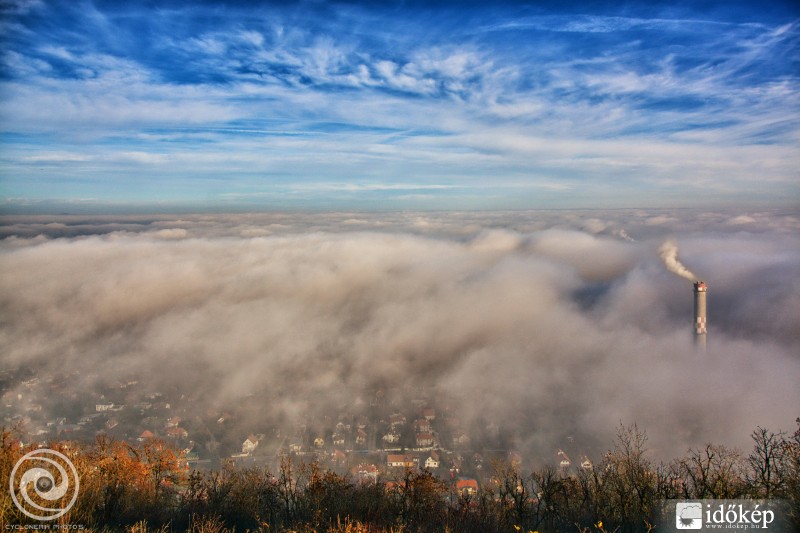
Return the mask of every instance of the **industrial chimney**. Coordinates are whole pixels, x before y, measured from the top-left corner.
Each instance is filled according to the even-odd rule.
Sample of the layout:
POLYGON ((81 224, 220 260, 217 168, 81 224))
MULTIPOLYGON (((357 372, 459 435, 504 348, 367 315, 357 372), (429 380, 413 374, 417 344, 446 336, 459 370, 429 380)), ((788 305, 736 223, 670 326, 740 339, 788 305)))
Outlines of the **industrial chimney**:
POLYGON ((705 281, 696 281, 694 284, 694 313, 695 321, 694 325, 695 333, 695 345, 705 350, 707 337, 707 304, 706 302, 707 288, 705 281))

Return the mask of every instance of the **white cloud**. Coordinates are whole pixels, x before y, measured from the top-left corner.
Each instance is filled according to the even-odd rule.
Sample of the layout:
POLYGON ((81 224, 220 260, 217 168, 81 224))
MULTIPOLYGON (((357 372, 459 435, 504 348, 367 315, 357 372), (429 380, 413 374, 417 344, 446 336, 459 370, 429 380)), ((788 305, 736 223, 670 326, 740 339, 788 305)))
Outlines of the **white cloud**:
POLYGON ((188 234, 187 230, 182 228, 169 228, 155 231, 152 235, 157 238, 167 240, 176 240, 186 238, 188 234))
MULTIPOLYGON (((495 186, 528 185, 533 191, 577 191, 614 201, 613 189, 631 191, 622 205, 670 192, 672 202, 699 190, 714 191, 714 198, 751 199, 755 190, 764 201, 784 201, 792 191, 800 161, 794 148, 800 138, 798 83, 794 76, 768 71, 786 69, 782 58, 797 32, 797 22, 774 26, 612 16, 540 17, 485 22, 496 34, 489 40, 474 29, 433 36, 410 21, 396 21, 386 26, 348 26, 358 15, 374 22, 365 11, 344 9, 319 32, 276 9, 268 10, 266 27, 235 18, 221 18, 217 27, 202 26, 187 34, 177 30, 153 45, 162 63, 148 60, 113 30, 118 22, 94 8, 85 18, 113 47, 77 40, 68 33, 29 47, 15 41, 2 59, 14 79, 3 82, 0 115, 6 131, 35 136, 35 142, 12 136, 4 148, 7 173, 63 153, 73 168, 83 161, 130 178, 139 163, 159 164, 164 175, 188 179, 192 172, 225 173, 242 189, 258 189, 262 175, 305 182, 370 183, 379 171, 383 181, 495 186), (593 34, 635 29, 653 36, 651 46, 609 35, 607 43, 589 52, 572 47, 571 37, 554 32, 546 43, 535 32, 529 44, 513 31, 524 27, 593 34), (683 27, 704 29, 691 51, 661 42, 683 27), (759 189, 753 176, 773 189, 759 189)), ((163 13, 159 23, 169 27, 171 13, 163 13)))
POLYGON ((568 435, 607 444, 619 422, 638 422, 651 436, 650 444, 667 455, 710 441, 733 446, 745 443, 756 424, 777 429, 792 424, 797 401, 799 287, 783 282, 795 275, 799 245, 796 232, 764 231, 769 222, 792 230, 773 215, 752 213, 759 234, 745 235, 725 224, 730 213, 665 215, 663 232, 636 244, 571 229, 596 219, 646 232, 652 212, 594 212, 545 213, 383 214, 267 214, 166 216, 144 217, 15 218, 17 241, 41 231, 85 233, 22 245, 5 241, 0 257, 4 274, 0 281, 2 303, 5 349, 0 357, 5 367, 32 362, 44 364, 40 373, 61 372, 65 366, 105 379, 138 372, 155 388, 179 374, 197 408, 222 405, 265 390, 280 401, 266 402, 256 426, 282 414, 292 417, 332 414, 389 383, 422 383, 459 399, 453 407, 463 420, 496 419, 518 436, 518 443, 536 453, 568 435), (655 252, 664 232, 672 232, 693 225, 693 237, 681 239, 682 256, 691 267, 709 274, 710 353, 700 358, 691 348, 691 291, 687 284, 664 270, 655 252), (380 231, 364 231, 378 221, 389 226, 380 231), (536 224, 543 229, 520 232, 516 228, 536 224), (747 395, 729 383, 746 383, 747 395), (694 431, 677 433, 689 420, 694 431))

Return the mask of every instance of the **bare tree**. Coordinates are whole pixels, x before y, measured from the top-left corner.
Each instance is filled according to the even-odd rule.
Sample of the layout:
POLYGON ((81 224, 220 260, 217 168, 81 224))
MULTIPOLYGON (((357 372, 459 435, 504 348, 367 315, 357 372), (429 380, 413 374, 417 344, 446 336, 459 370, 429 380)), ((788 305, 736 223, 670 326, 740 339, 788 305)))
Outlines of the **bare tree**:
POLYGON ((530 504, 530 480, 526 480, 520 473, 516 467, 508 461, 492 461, 493 469, 493 478, 496 482, 497 496, 503 515, 512 515, 504 517, 516 524, 527 524, 530 504))
POLYGON ((278 477, 278 490, 283 506, 284 521, 292 523, 295 518, 299 494, 297 479, 295 477, 296 473, 294 467, 293 462, 291 457, 282 457, 281 459, 278 477))
POLYGON ((651 514, 657 497, 657 476, 646 454, 647 435, 635 424, 627 427, 620 425, 613 450, 609 452, 598 467, 599 471, 598 490, 599 514, 610 522, 619 523, 623 530, 634 528, 651 514))
POLYGON ((785 493, 784 497, 790 502, 790 519, 795 526, 796 530, 800 530, 800 417, 796 419, 797 428, 793 434, 784 441, 784 449, 783 453, 785 470, 786 472, 783 478, 785 483, 784 489, 785 493))
POLYGON ((715 499, 740 497, 744 491, 742 480, 742 461, 739 453, 720 445, 707 444, 702 450, 689 450, 689 456, 679 461, 678 465, 680 476, 683 481, 686 498, 710 498, 715 499))
POLYGON ((750 435, 754 442, 754 447, 747 461, 750 468, 748 475, 748 480, 753 491, 753 496, 767 498, 778 497, 782 495, 786 477, 785 452, 785 432, 774 433, 760 426, 750 435))
POLYGON ((549 466, 531 473, 532 485, 537 497, 536 505, 529 514, 532 525, 536 528, 542 527, 547 530, 560 530, 572 524, 569 505, 570 495, 566 483, 566 479, 555 467, 549 466))

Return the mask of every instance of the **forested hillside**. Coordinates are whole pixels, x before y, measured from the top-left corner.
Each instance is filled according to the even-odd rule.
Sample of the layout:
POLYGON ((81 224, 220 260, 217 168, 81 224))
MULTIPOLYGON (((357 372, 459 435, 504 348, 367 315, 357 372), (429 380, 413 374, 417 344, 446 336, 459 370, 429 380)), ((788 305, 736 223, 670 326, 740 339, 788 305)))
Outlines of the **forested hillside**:
MULTIPOLYGON (((493 462, 491 479, 476 491, 460 490, 453 481, 439 479, 426 470, 406 468, 381 476, 375 483, 365 483, 286 456, 277 472, 227 465, 216 471, 191 471, 179 453, 160 440, 152 440, 137 446, 100 437, 91 446, 68 442, 51 443, 51 447, 71 458, 80 478, 80 492, 72 509, 54 522, 95 531, 298 531, 369 532, 456 531, 462 532, 563 531, 652 531, 661 502, 668 499, 768 498, 786 500, 792 510, 791 518, 797 526, 800 501, 800 418, 794 434, 776 433, 760 427, 752 432, 753 449, 742 452, 714 444, 692 450, 668 463, 655 463, 648 458, 646 434, 635 426, 620 428, 612 447, 594 467, 567 474, 554 466, 528 471, 516 464, 493 462)), ((0 477, 8 479, 17 461, 30 449, 23 447, 13 430, 3 429, 0 477)), ((40 523, 23 515, 5 490, 0 497, 3 525, 40 523)))

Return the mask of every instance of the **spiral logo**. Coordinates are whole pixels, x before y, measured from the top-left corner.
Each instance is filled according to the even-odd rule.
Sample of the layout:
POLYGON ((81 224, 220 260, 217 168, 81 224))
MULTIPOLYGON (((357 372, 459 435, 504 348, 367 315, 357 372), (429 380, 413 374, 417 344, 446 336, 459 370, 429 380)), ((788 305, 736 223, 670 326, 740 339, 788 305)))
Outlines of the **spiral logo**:
POLYGON ((17 508, 29 517, 39 520, 53 520, 65 514, 74 504, 77 498, 79 486, 79 478, 75 466, 65 455, 52 449, 42 448, 28 453, 21 457, 12 470, 10 478, 10 493, 17 508))

